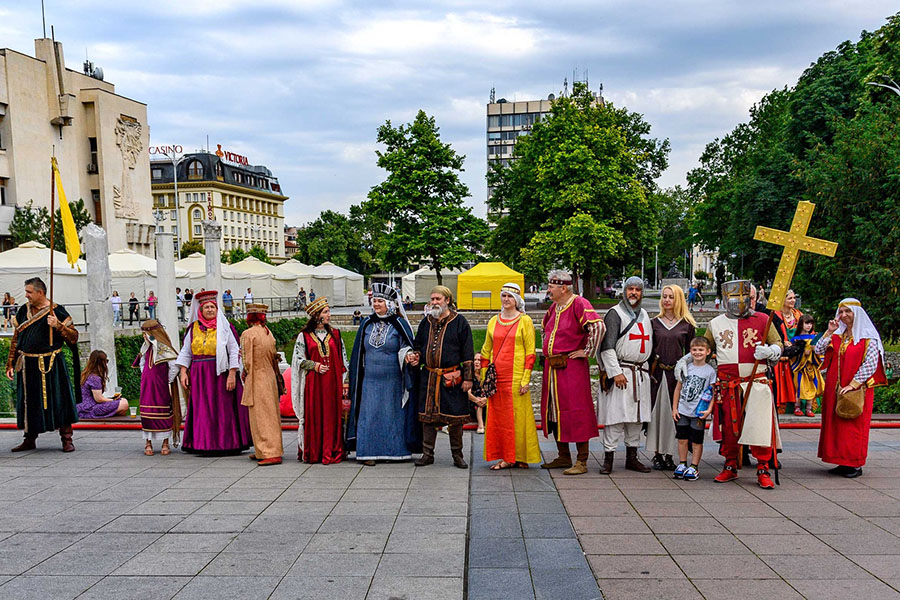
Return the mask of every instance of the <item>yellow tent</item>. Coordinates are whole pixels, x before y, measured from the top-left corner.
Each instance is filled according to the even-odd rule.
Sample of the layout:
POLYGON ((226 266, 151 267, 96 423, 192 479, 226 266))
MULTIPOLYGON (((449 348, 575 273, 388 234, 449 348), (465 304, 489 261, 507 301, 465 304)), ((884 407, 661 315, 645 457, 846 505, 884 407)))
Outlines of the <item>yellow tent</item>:
POLYGON ((524 275, 499 262, 483 262, 458 275, 457 283, 458 296, 456 300, 458 308, 464 310, 495 310, 500 309, 500 288, 506 283, 517 283, 524 291, 524 275))

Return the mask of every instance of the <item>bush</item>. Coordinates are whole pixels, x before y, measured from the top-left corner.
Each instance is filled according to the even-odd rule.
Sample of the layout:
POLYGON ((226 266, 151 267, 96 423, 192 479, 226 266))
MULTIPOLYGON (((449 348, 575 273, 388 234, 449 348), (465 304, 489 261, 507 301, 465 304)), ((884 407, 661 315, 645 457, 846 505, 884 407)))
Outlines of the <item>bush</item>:
POLYGON ((896 382, 892 385, 875 388, 874 393, 874 400, 873 413, 880 414, 896 414, 900 413, 900 382, 896 382))
MULTIPOLYGON (((15 380, 11 381, 4 376, 0 377, 0 415, 9 416, 14 416, 16 412, 16 385, 15 380)), ((10 338, 0 338, 0 357, 4 358, 8 357, 10 348, 10 338)), ((68 347, 64 346, 63 355, 70 377, 73 373, 72 355, 68 347)), ((80 398, 80 392, 76 397, 76 403, 80 398)), ((80 378, 80 372, 73 377, 80 378)))

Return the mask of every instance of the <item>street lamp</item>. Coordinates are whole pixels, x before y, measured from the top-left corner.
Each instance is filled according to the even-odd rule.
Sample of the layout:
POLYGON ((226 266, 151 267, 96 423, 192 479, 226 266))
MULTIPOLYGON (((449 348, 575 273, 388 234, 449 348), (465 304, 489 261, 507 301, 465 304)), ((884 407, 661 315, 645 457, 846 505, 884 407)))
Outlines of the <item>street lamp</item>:
POLYGON ((173 169, 173 175, 175 202, 175 209, 176 213, 175 226, 176 230, 175 232, 176 256, 180 256, 181 247, 180 236, 181 232, 180 219, 180 212, 178 191, 177 168, 178 164, 184 160, 185 156, 178 157, 173 147, 170 155, 169 151, 161 149, 161 153, 172 163, 173 169))

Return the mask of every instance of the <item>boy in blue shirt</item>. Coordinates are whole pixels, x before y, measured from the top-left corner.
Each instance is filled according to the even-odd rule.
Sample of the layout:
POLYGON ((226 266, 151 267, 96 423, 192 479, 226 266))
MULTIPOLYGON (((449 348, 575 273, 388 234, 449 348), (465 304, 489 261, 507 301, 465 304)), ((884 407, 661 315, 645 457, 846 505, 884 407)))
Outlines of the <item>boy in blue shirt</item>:
POLYGON ((676 438, 678 442, 680 463, 673 474, 674 478, 692 481, 699 478, 699 464, 702 455, 705 430, 705 421, 711 413, 713 407, 712 398, 712 386, 716 380, 716 370, 706 362, 712 350, 709 341, 704 337, 697 336, 690 342, 690 352, 693 361, 687 366, 687 373, 683 380, 677 381, 674 393, 672 411, 676 426, 676 438), (688 443, 691 444, 692 461, 689 467, 687 463, 688 443))

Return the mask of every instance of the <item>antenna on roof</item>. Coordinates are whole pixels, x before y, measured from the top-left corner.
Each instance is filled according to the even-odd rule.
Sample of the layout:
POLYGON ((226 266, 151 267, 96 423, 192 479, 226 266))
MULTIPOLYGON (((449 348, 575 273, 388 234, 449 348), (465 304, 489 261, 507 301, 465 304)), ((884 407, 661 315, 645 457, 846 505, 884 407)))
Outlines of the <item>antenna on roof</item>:
POLYGON ((491 88, 490 97, 490 103, 495 103, 496 94, 495 93, 495 88, 493 87, 491 88))
POLYGON ((43 29, 43 38, 46 38, 46 24, 45 13, 44 0, 41 0, 42 23, 43 29))

